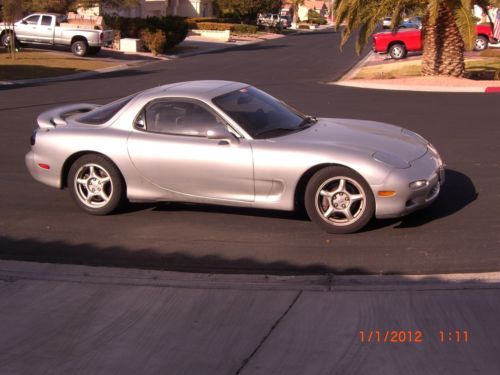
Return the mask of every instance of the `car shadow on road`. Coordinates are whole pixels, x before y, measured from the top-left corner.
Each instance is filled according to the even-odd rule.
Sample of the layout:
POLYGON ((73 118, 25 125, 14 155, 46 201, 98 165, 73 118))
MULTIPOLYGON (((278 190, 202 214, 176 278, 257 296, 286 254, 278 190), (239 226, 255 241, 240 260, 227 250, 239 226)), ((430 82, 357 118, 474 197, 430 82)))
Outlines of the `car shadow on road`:
MULTIPOLYGON (((469 204, 476 200, 478 196, 476 189, 471 179, 463 173, 453 170, 446 170, 445 179, 445 183, 442 187, 440 195, 436 201, 431 206, 402 218, 387 219, 381 220, 373 220, 363 229, 359 232, 368 232, 391 226, 398 229, 417 227, 425 225, 435 220, 449 216, 459 211, 469 204)), ((279 219, 299 221, 310 221, 305 209, 298 208, 294 211, 284 211, 201 204, 170 202, 163 203, 141 204, 136 203, 125 206, 119 213, 126 213, 140 211, 147 209, 151 209, 162 212, 197 212, 245 216, 275 218, 279 219)))

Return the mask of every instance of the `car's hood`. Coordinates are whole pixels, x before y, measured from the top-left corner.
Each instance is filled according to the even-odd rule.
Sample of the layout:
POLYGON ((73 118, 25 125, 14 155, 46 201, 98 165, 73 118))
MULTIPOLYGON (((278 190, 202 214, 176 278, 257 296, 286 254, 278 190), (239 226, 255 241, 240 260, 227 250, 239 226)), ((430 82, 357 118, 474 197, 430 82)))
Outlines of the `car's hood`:
POLYGON ((427 150, 427 142, 423 139, 409 132, 404 132, 402 128, 383 123, 368 121, 356 120, 320 118, 317 123, 307 129, 278 138, 274 139, 279 142, 290 142, 310 145, 347 148, 370 154, 377 152, 381 152, 395 156, 409 163, 425 154, 427 150))

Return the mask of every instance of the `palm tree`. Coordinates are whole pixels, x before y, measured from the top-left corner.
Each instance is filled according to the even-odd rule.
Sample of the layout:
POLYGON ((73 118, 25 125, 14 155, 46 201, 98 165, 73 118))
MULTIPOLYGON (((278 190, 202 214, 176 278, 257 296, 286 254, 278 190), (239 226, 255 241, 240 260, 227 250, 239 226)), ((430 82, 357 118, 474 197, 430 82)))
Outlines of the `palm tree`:
POLYGON ((465 71, 464 54, 464 49, 472 50, 476 39, 475 22, 472 13, 474 3, 485 8, 488 4, 488 0, 351 0, 338 0, 335 7, 337 19, 337 27, 341 22, 346 22, 342 37, 341 46, 346 42, 353 31, 359 29, 356 45, 356 51, 360 53, 367 40, 377 27, 380 20, 388 14, 392 14, 392 28, 396 29, 406 13, 416 12, 424 14, 422 30, 423 46, 422 71, 423 75, 445 75, 457 77, 462 77, 465 71))

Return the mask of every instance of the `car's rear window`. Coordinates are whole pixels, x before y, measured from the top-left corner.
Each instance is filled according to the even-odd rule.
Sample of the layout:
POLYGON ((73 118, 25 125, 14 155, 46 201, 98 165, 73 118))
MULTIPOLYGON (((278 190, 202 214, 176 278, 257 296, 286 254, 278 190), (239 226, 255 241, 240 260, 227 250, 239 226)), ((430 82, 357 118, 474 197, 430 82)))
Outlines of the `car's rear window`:
POLYGON ((96 125, 104 124, 117 114, 122 108, 132 100, 134 96, 128 96, 128 97, 120 99, 110 103, 97 108, 93 110, 78 118, 77 121, 82 123, 96 125))

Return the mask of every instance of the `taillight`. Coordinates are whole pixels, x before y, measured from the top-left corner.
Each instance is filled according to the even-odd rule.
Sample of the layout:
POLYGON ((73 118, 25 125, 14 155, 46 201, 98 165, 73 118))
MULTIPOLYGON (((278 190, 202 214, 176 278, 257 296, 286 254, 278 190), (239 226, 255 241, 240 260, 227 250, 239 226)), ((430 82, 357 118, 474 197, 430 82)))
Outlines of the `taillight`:
POLYGON ((30 142, 31 146, 35 145, 36 141, 36 139, 37 129, 35 129, 32 133, 30 138, 30 142))

